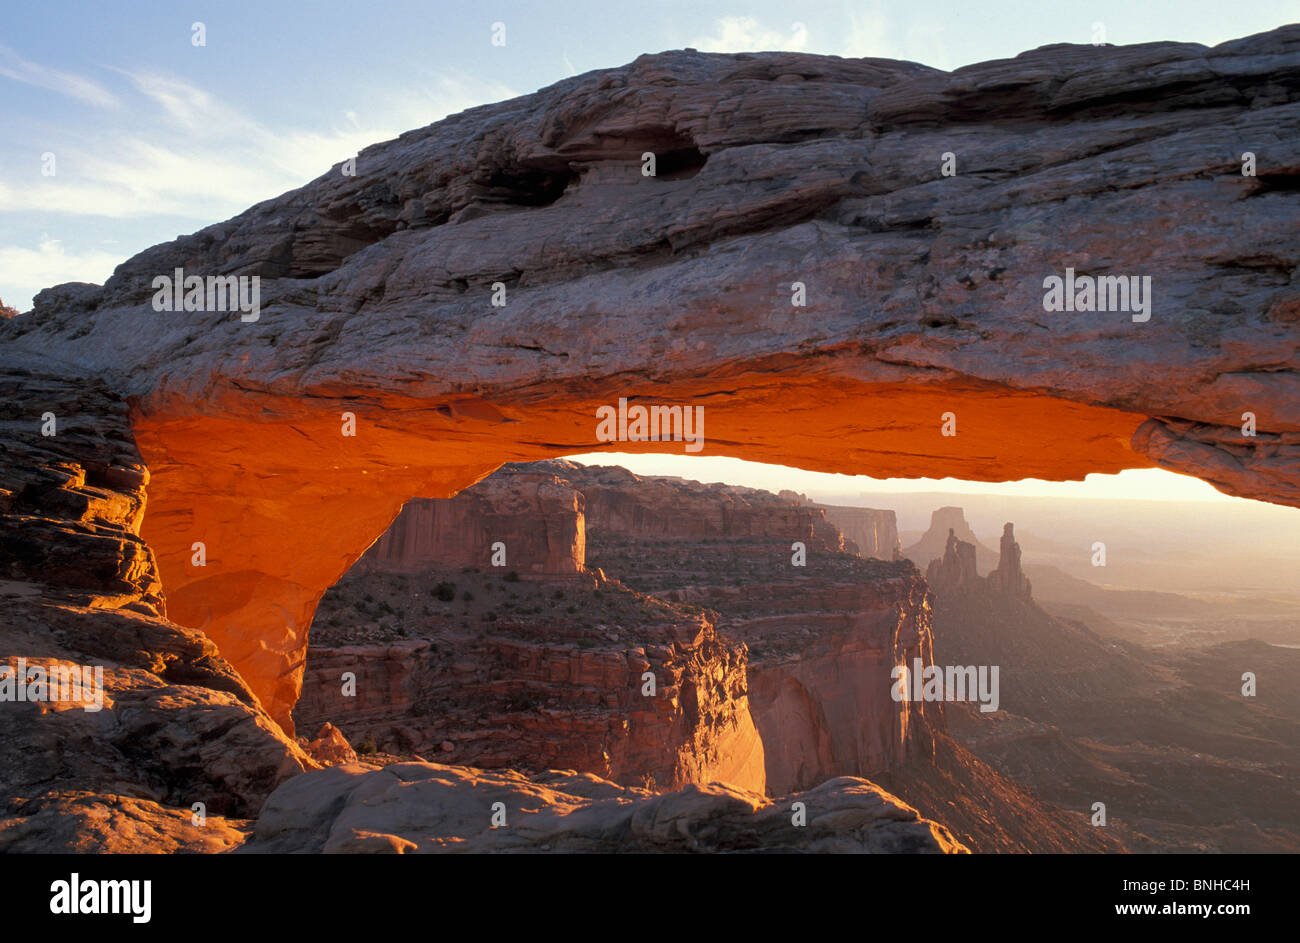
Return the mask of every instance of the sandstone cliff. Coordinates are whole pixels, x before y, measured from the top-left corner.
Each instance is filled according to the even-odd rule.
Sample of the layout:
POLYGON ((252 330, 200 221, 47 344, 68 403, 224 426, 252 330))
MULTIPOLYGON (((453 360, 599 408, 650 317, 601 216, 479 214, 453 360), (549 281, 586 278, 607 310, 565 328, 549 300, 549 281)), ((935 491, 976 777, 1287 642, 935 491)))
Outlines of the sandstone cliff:
MULTIPOLYGON (((385 752, 428 754, 488 768, 572 768, 637 785, 649 778, 661 786, 719 778, 772 795, 808 788, 837 775, 870 775, 895 767, 919 749, 916 727, 938 708, 891 700, 892 668, 931 657, 926 587, 912 566, 857 559, 820 510, 759 490, 669 478, 642 478, 622 469, 555 461, 506 467, 466 493, 485 519, 496 519, 495 501, 512 501, 509 481, 547 476, 576 495, 596 574, 552 591, 549 584, 525 586, 500 569, 452 568, 426 561, 420 571, 389 580, 361 565, 327 595, 319 610, 296 722, 308 730, 332 720, 356 743, 366 737, 385 752), (646 669, 681 686, 681 701, 672 688, 653 699, 636 694, 646 669), (358 676, 358 696, 342 696, 338 678, 348 669, 358 676), (669 634, 697 641, 664 646, 665 626, 650 624, 657 620, 677 619, 669 634), (622 578, 668 604, 605 581, 603 573, 622 578), (793 542, 806 542, 804 566, 792 565, 793 542), (707 610, 687 621, 685 613, 701 606, 707 610)), ((436 510, 421 518, 400 516, 392 531, 430 547, 453 544, 456 535, 437 531, 460 519, 436 510)), ((542 517, 518 521, 517 541, 531 547, 551 525, 542 517)))
POLYGON ((749 705, 763 743, 770 794, 808 788, 834 775, 872 776, 892 768, 924 746, 916 731, 927 722, 942 723, 936 706, 891 699, 891 670, 916 658, 931 663, 930 611, 926 586, 912 565, 859 560, 844 554, 810 553, 805 573, 787 565, 781 573, 774 568, 784 547, 747 542, 725 542, 690 547, 688 567, 659 547, 630 544, 594 534, 592 551, 603 568, 668 598, 707 606, 720 612, 719 629, 749 646, 749 705), (633 555, 646 562, 633 574, 624 567, 633 555), (769 567, 753 566, 766 558, 769 567))
POLYGON ((224 817, 249 818, 282 780, 316 765, 265 714, 253 693, 202 632, 168 622, 154 555, 136 533, 144 512, 149 476, 130 433, 127 405, 100 384, 63 377, 58 364, 0 369, 0 397, 13 411, 0 426, 0 668, 9 676, 0 686, 0 753, 0 851, 99 851, 225 850, 243 839, 224 817), (57 672, 79 686, 35 687, 39 679, 53 680, 57 672), (210 818, 202 828, 192 822, 196 802, 210 818))
POLYGON ((587 529, 605 534, 633 537, 709 538, 762 537, 804 541, 810 548, 846 550, 845 537, 818 506, 793 506, 789 501, 764 490, 720 483, 707 484, 669 476, 638 476, 622 467, 592 466, 568 462, 549 464, 586 498, 587 529))
POLYGON ((895 511, 819 504, 829 521, 841 530, 846 539, 856 544, 862 555, 884 560, 892 560, 896 550, 900 547, 895 511))
POLYGON ((353 744, 365 742, 391 754, 437 756, 443 761, 493 769, 577 769, 631 785, 651 784, 664 789, 719 780, 762 793, 765 787, 763 745, 749 713, 745 648, 716 634, 712 615, 654 601, 597 577, 559 582, 497 582, 501 576, 431 566, 408 581, 385 582, 363 568, 354 572, 324 600, 294 721, 306 730, 334 722, 353 744), (350 644, 332 622, 345 626, 367 613, 365 598, 373 596, 403 634, 391 641, 350 644), (438 590, 455 585, 457 599, 440 600, 438 590), (346 671, 356 679, 350 692, 342 681, 346 671))
POLYGON ((581 572, 585 553, 584 507, 582 495, 552 475, 515 472, 505 469, 448 500, 412 499, 357 565, 384 569, 417 570, 430 564, 490 566, 497 552, 508 567, 526 575, 556 576, 581 572))

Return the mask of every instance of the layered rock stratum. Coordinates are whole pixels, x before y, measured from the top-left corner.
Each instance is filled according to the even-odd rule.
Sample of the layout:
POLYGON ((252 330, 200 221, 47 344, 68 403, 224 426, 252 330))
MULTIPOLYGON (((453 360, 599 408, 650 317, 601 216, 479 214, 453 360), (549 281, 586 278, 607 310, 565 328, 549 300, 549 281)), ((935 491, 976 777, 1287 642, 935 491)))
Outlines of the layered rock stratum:
POLYGON ((925 585, 911 565, 861 560, 821 508, 751 488, 634 474, 623 468, 551 461, 509 465, 453 499, 411 502, 375 546, 447 548, 444 561, 431 551, 394 556, 379 568, 366 557, 328 593, 314 625, 304 690, 293 716, 306 729, 338 722, 353 742, 369 740, 382 752, 430 754, 474 766, 531 770, 571 768, 631 784, 705 784, 715 779, 774 796, 816 785, 835 775, 871 775, 895 767, 917 749, 915 727, 923 722, 925 705, 894 702, 889 694, 891 668, 930 658, 930 627, 925 585), (510 517, 520 490, 540 481, 561 495, 563 508, 578 508, 560 532, 588 534, 597 557, 572 560, 580 575, 542 572, 555 522, 546 514, 510 517), (502 566, 455 566, 466 561, 496 537, 504 538, 502 566), (643 678, 649 671, 659 689, 647 697, 643 678), (807 559, 792 565, 790 547, 799 545, 807 559), (340 685, 345 671, 354 672, 355 690, 340 685))
POLYGON ((490 567, 497 556, 508 567, 511 559, 524 559, 523 572, 530 576, 574 575, 581 572, 585 554, 585 517, 583 496, 553 474, 541 472, 490 477, 447 501, 416 499, 405 504, 397 518, 361 559, 359 567, 389 570, 420 570, 431 564, 490 567))
POLYGON ((0 398, 14 410, 0 421, 0 674, 0 849, 8 851, 223 851, 244 839, 226 818, 251 819, 278 783, 317 764, 266 714, 257 698, 204 632, 168 621, 154 554, 138 534, 149 477, 130 433, 127 404, 97 382, 65 376, 56 363, 0 370, 0 398))
POLYGON ((323 624, 309 653, 305 687, 294 716, 298 724, 312 730, 329 721, 339 725, 353 743, 369 742, 388 754, 414 754, 476 767, 519 770, 576 769, 629 785, 652 783, 663 790, 717 780, 760 793, 765 792, 764 750, 749 709, 745 647, 716 633, 714 616, 638 597, 621 586, 593 579, 553 584, 494 582, 490 573, 483 576, 431 568, 409 582, 388 583, 361 569, 334 589, 324 611, 346 623, 369 619, 362 597, 373 594, 392 607, 403 637, 391 641, 341 645, 331 640, 339 631, 323 624), (460 595, 468 593, 489 608, 436 599, 436 587, 454 581, 460 595), (356 680, 350 689, 342 682, 347 672, 356 680))

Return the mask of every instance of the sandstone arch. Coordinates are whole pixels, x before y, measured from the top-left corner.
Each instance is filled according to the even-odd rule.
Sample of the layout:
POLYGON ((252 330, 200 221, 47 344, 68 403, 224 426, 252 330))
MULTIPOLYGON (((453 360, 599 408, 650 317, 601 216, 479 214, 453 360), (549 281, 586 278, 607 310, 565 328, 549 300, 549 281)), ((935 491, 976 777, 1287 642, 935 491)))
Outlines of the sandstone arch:
POLYGON ((0 326, 7 356, 51 356, 101 378, 130 402, 134 435, 152 476, 142 534, 158 555, 170 618, 207 631, 282 725, 297 693, 310 614, 321 596, 413 496, 446 497, 505 462, 594 450, 594 409, 622 397, 706 406, 707 452, 834 472, 978 479, 1067 478, 1153 464, 1200 476, 1231 493, 1300 507, 1300 294, 1295 275, 1300 247, 1300 26, 1215 46, 1167 43, 1130 47, 1055 46, 947 73, 910 63, 787 54, 717 55, 675 51, 566 80, 530 96, 471 110, 360 153, 354 178, 335 168, 307 186, 125 262, 105 286, 66 285, 41 293, 34 311, 0 326), (1156 301, 1150 322, 1134 323, 1126 313, 1044 313, 1042 279, 1065 269, 1152 276, 1156 301), (174 271, 261 276, 262 311, 254 323, 224 312, 157 313, 150 305, 152 278, 174 271), (672 155, 672 172, 651 180, 636 172, 645 149, 672 155), (958 176, 940 177, 942 153, 958 154, 958 176), (958 436, 939 435, 940 415, 957 413, 958 436), (807 307, 790 305, 791 282, 807 285, 807 307), (1258 176, 1241 176, 1242 152, 1257 154, 1258 176), (1242 412, 1255 413, 1258 436, 1240 435, 1242 412), (508 287, 506 308, 489 305, 494 282, 508 287), (358 435, 341 436, 342 412, 357 415, 358 435), (194 540, 207 545, 207 566, 190 565, 194 540))

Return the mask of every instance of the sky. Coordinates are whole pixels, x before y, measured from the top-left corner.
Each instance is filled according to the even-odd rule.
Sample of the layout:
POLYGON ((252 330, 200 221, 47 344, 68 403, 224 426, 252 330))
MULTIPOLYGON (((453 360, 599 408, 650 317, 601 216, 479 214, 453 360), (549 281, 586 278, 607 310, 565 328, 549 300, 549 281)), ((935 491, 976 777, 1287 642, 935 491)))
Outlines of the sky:
POLYGON ((780 49, 846 56, 908 59, 949 70, 1056 42, 1092 43, 1100 25, 1106 42, 1121 44, 1173 40, 1211 45, 1300 20, 1298 0, 1065 2, 1005 0, 918 3, 665 0, 569 0, 554 3, 319 0, 310 4, 236 0, 193 3, 15 2, 0 4, 0 300, 23 311, 39 289, 67 281, 103 282, 118 264, 146 248, 230 217, 251 205, 302 185, 361 148, 474 106, 531 92, 569 76, 626 63, 640 54, 686 47, 723 52, 780 49))
POLYGON ((1158 469, 1129 469, 1113 475, 1090 474, 1081 482, 1052 482, 1033 479, 1005 482, 977 482, 951 478, 883 479, 816 472, 725 457, 602 452, 568 456, 571 460, 591 465, 620 465, 642 476, 666 475, 707 482, 741 484, 774 492, 787 489, 816 497, 855 495, 861 492, 986 494, 1022 497, 1049 497, 1073 499, 1228 502, 1233 504, 1252 501, 1223 494, 1202 480, 1158 469))

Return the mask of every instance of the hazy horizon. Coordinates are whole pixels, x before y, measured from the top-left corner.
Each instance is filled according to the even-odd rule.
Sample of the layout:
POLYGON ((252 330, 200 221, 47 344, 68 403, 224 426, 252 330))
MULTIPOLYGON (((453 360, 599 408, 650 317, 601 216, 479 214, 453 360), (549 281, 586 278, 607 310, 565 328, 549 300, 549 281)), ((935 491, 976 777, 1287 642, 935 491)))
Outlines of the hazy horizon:
POLYGON ((1116 474, 1088 474, 1083 481, 1054 482, 1030 478, 1013 481, 987 482, 953 478, 878 478, 818 472, 721 456, 695 456, 679 454, 600 452, 569 455, 564 457, 585 464, 620 465, 641 476, 662 475, 681 477, 707 483, 720 482, 778 492, 785 489, 823 498, 882 493, 913 494, 978 495, 1072 499, 1230 503, 1284 507, 1224 494, 1202 479, 1158 469, 1129 469, 1116 474))

